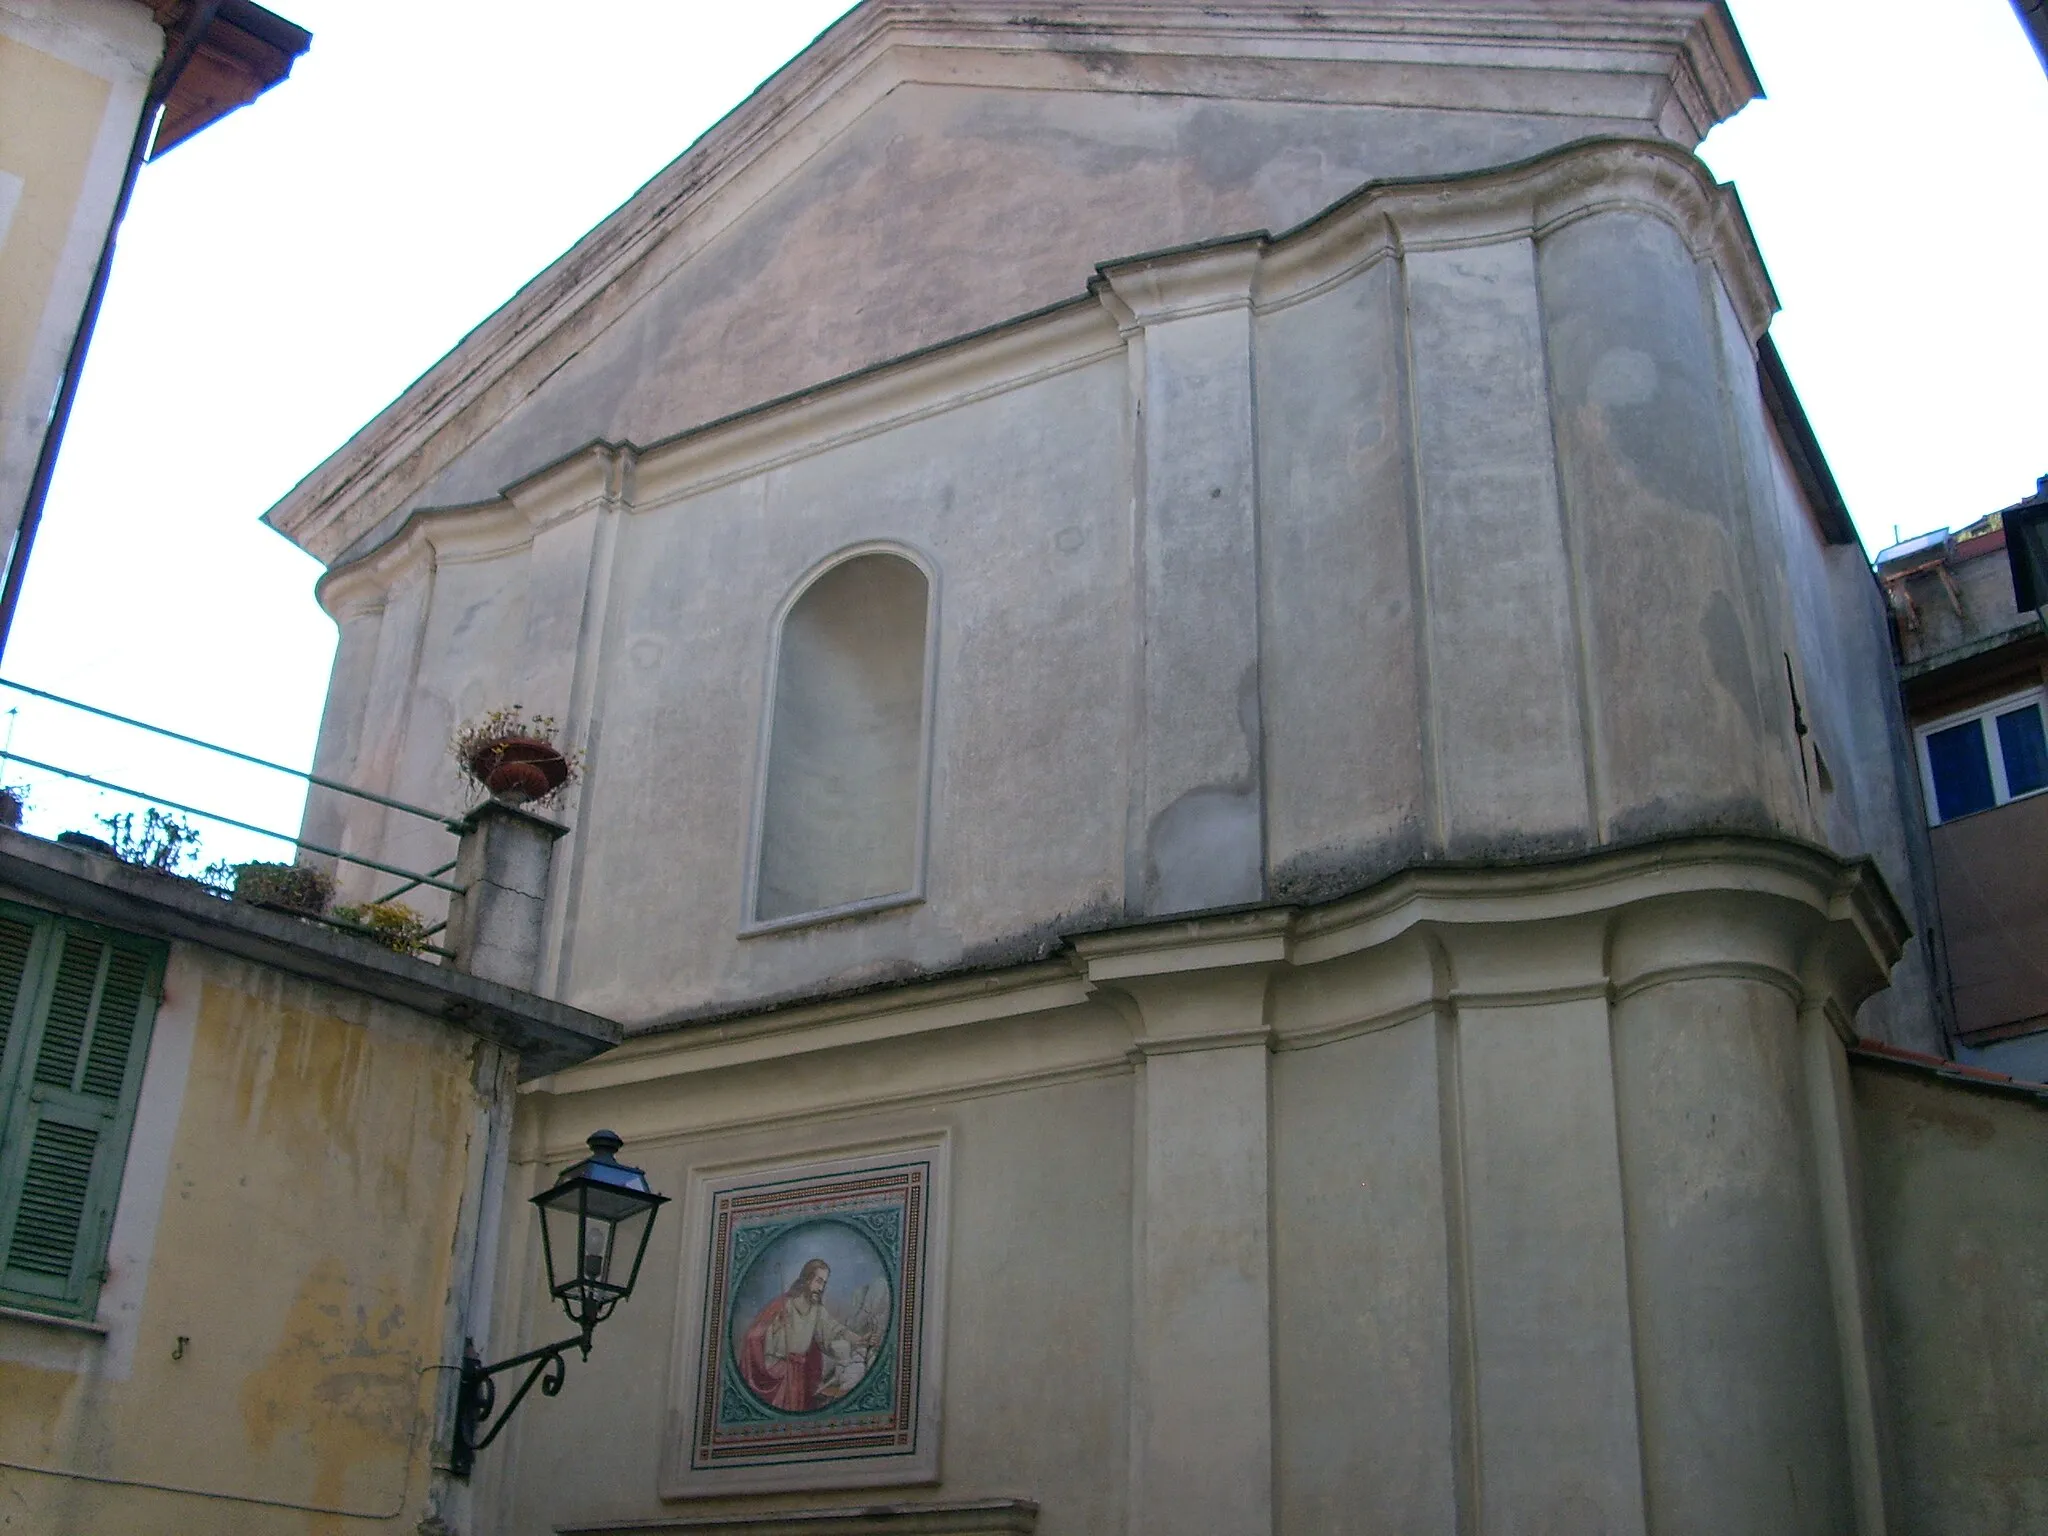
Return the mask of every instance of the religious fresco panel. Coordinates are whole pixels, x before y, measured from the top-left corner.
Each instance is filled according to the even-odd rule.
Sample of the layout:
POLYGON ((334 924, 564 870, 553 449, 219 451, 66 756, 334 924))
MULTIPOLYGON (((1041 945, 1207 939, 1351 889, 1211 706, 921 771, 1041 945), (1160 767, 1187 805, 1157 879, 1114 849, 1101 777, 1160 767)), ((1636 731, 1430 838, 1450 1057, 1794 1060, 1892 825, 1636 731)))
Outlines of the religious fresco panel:
POLYGON ((698 1179, 693 1189, 691 1246, 686 1261, 697 1277, 685 1305, 692 1342, 685 1360, 687 1443, 672 1459, 663 1492, 673 1498, 791 1487, 849 1487, 935 1481, 937 1468, 936 1227, 941 1226, 945 1145, 940 1144, 698 1179))

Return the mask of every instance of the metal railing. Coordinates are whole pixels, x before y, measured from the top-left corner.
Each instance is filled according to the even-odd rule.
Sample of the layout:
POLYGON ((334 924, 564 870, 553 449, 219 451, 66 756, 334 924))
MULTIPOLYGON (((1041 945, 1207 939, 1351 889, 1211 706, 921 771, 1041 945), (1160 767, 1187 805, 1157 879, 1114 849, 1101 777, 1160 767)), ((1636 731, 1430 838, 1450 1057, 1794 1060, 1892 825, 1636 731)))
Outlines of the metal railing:
MULTIPOLYGON (((364 905, 382 905, 423 887, 461 896, 467 888, 443 878, 457 867, 454 859, 430 871, 418 871, 343 849, 310 842, 297 833, 287 833, 12 750, 11 743, 0 751, 0 764, 14 763, 151 805, 285 843, 297 851, 323 856, 400 879, 402 883, 364 905)), ((0 688, 301 780, 316 789, 347 796, 434 823, 451 832, 460 832, 460 818, 199 738, 56 693, 0 678, 0 688)), ((315 913, 298 913, 322 924, 357 933, 375 933, 366 925, 315 913)), ((425 942, 419 947, 446 958, 453 952, 425 942)), ((446 928, 445 920, 425 929, 424 937, 429 939, 446 928)))

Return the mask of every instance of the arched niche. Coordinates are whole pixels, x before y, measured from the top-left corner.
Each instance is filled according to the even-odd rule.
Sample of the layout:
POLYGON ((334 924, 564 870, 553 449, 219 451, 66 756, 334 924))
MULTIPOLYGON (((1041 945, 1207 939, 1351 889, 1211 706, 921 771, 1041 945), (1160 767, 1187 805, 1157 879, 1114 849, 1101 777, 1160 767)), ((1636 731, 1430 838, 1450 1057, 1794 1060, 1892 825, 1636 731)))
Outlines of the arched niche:
POLYGON ((929 726, 933 583, 925 564, 894 548, 866 547, 841 555, 808 581, 784 610, 775 639, 763 770, 757 810, 749 927, 764 928, 914 899, 921 891, 929 726))

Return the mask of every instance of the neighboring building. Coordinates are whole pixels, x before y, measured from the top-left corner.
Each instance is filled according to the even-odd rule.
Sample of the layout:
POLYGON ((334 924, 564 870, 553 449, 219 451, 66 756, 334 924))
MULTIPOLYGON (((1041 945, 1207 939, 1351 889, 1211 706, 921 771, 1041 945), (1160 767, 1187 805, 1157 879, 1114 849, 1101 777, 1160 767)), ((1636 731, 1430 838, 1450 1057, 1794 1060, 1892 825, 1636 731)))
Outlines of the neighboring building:
POLYGON ((48 1536, 300 1532, 366 1519, 410 1532, 447 1494, 434 1472, 437 1426, 445 1444, 452 1363, 473 1326, 471 1271, 487 1244, 517 1080, 583 1060, 617 1038, 606 1021, 277 913, 225 902, 190 883, 10 832, 0 832, 0 1488, 0 1527, 48 1536))
POLYGON ((2013 0, 2014 7, 2044 68, 2048 70, 2048 0, 2013 0))
POLYGON ((1888 1530, 1912 1536, 2048 1530, 2048 1483, 2030 1449, 2048 1415, 2048 1374, 2037 1342, 2043 1337, 2042 1230, 2048 1215, 2048 1087, 1883 1047, 1856 1050, 1851 1078, 1857 1111, 1862 1201, 1883 1360, 1895 1409, 1888 1530))
POLYGON ((2048 508, 2048 479, 2034 497, 1951 534, 1946 528, 1896 545, 1876 556, 1875 566, 1890 600, 1898 648, 1900 685, 1911 724, 1932 853, 1959 1055, 2023 1077, 2048 1075, 2048 806, 2048 693, 2048 637, 2037 605, 2048 593, 2019 590, 2028 582, 2023 546, 2009 543, 2008 533, 2048 508))
MULTIPOLYGON (((497 704, 552 714, 586 765, 550 866, 523 877, 537 990, 626 1024, 621 1048, 529 1083, 518 1107, 493 1288, 470 1296, 501 1356, 555 1335, 527 1196, 609 1124, 671 1195, 638 1293, 559 1403, 527 1406, 442 1516, 462 1532, 1655 1532, 2004 1533, 2048 1507, 2025 1391, 1956 1391, 1933 1310, 2004 1318, 2001 1285, 2039 1260, 2044 1199, 2001 1178, 1995 1263, 1963 1265, 1918 1172, 1969 1164, 1914 1119, 1950 1082, 1890 1092, 1883 1072, 1947 1068, 1914 769, 1879 590, 1766 335, 1775 301, 1739 206, 1691 149, 1758 90, 1725 8, 1704 0, 1059 6, 865 0, 470 338, 268 514, 329 567, 320 595, 342 630, 316 770, 415 803, 446 798, 450 731, 497 704)), ((306 839, 412 869, 450 860, 452 838, 363 801, 315 795, 306 839)), ((1987 1325, 1973 1346, 2022 1380, 2048 1369, 2038 1329, 1987 1325)), ((1979 1144, 2030 1166, 2045 1127, 2019 1102, 1979 1144)))
MULTIPOLYGON (((13 546, 27 507, 31 530, 48 482, 134 177, 146 154, 160 155, 281 81, 311 40, 303 30, 244 0, 0 0, 0 550, 13 546)), ((0 619, 1 644, 19 577, 14 576, 0 619)))

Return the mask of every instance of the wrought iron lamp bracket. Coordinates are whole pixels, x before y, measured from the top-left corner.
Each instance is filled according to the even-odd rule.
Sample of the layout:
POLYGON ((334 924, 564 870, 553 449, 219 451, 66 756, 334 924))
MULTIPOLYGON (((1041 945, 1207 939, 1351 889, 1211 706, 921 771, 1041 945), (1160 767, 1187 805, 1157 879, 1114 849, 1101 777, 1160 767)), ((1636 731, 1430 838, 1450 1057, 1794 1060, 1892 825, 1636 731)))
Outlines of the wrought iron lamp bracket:
POLYGON ((538 1380, 543 1397, 558 1396, 566 1379, 566 1353, 573 1348, 587 1361, 594 1329, 586 1325, 580 1334, 485 1366, 475 1351, 473 1342, 466 1340, 448 1470, 457 1477, 467 1478, 473 1469, 475 1453, 491 1443, 538 1380), (530 1369, 501 1411, 494 1412, 497 1396, 495 1376, 524 1366, 530 1369))
POLYGON ((567 1350, 574 1349, 587 1361, 595 1329, 633 1289, 646 1253, 654 1216, 668 1198, 649 1189, 642 1169, 619 1164, 614 1155, 624 1143, 613 1131, 601 1130, 587 1138, 591 1155, 560 1173, 551 1188, 534 1195, 552 1297, 561 1303, 579 1334, 487 1365, 478 1357, 472 1340, 465 1339, 448 1470, 461 1479, 470 1476, 476 1453, 494 1440, 537 1381, 544 1396, 557 1397, 565 1383, 567 1350), (494 1377, 524 1367, 527 1374, 501 1410, 494 1377))

